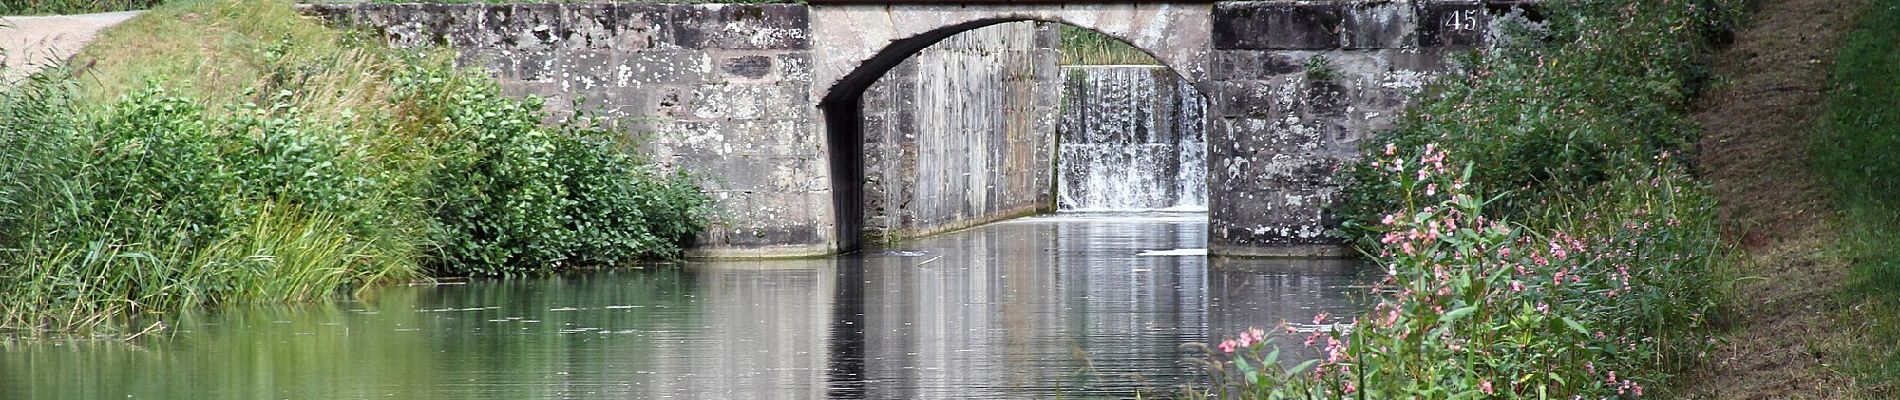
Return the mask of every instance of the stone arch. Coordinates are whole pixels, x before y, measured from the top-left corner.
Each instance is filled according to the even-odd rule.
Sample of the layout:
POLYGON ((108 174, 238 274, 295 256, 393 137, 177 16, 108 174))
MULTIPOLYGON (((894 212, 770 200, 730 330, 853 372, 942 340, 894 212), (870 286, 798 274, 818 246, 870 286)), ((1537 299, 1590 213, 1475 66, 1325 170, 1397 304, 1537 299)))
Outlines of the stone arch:
POLYGON ((866 89, 909 57, 952 36, 983 27, 1011 22, 1032 21, 1060 23, 1097 31, 1128 43, 1152 56, 1206 95, 1210 85, 1206 84, 1211 38, 1211 6, 1206 3, 1120 3, 1080 5, 1009 5, 921 6, 906 7, 838 6, 814 7, 812 18, 814 45, 812 99, 821 109, 831 171, 836 249, 842 253, 857 249, 862 243, 865 166, 862 97, 866 89))
POLYGON ((907 57, 951 36, 974 29, 1007 22, 1026 21, 1055 22, 1093 30, 1117 38, 1151 55, 1199 87, 1207 78, 1212 36, 1211 7, 1210 3, 1131 3, 1100 4, 1016 4, 889 7, 882 5, 830 5, 813 8, 812 22, 814 53, 812 99, 821 106, 838 103, 861 91, 907 57))

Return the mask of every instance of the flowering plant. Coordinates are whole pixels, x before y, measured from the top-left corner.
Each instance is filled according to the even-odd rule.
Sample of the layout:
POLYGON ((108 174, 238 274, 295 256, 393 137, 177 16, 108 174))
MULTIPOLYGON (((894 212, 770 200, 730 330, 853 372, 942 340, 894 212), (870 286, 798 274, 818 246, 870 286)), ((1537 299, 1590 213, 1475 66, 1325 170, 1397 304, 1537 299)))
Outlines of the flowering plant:
POLYGON ((1687 179, 1663 156, 1642 181, 1618 180, 1594 195, 1551 207, 1565 212, 1525 225, 1486 218, 1483 201, 1465 191, 1469 167, 1457 171, 1444 150, 1429 144, 1410 161, 1392 150, 1372 160, 1405 197, 1405 206, 1380 218, 1372 259, 1384 271, 1372 290, 1373 306, 1345 329, 1315 330, 1306 337, 1306 345, 1322 349, 1318 359, 1282 370, 1277 349, 1267 350, 1261 330, 1251 329, 1221 343, 1206 364, 1218 388, 1202 395, 1219 398, 1348 397, 1433 399, 1479 397, 1522 398, 1554 397, 1631 398, 1643 396, 1666 377, 1664 369, 1697 342, 1669 336, 1682 329, 1702 326, 1712 304, 1704 284, 1714 229, 1682 221, 1706 221, 1710 204, 1698 191, 1678 185, 1687 179))

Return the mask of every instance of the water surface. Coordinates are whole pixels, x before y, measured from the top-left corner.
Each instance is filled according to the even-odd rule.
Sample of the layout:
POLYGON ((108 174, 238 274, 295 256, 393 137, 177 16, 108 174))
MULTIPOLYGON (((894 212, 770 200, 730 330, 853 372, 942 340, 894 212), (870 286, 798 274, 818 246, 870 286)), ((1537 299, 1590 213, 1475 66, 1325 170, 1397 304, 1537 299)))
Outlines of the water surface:
POLYGON ((364 398, 422 399, 633 398, 732 399, 1129 397, 1140 391, 1164 393, 1193 375, 1179 360, 1194 353, 1181 347, 1251 326, 1277 326, 1282 320, 1308 322, 1319 312, 1351 313, 1355 267, 1346 261, 1210 261, 1196 250, 1205 247, 1205 215, 1062 214, 999 223, 852 256, 805 260, 706 262, 589 272, 540 279, 478 280, 463 284, 381 288, 362 300, 332 304, 238 309, 175 318, 167 332, 134 340, 13 343, 0 351, 0 397, 36 399, 154 398, 159 399, 364 398))

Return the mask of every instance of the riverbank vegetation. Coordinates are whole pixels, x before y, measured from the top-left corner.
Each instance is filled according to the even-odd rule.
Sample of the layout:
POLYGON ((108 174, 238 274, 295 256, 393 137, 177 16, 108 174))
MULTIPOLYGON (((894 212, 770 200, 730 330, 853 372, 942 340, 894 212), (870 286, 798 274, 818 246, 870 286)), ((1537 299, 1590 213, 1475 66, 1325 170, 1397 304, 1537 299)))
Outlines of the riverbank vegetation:
POLYGON ((1836 223, 1841 231, 1836 251, 1852 268, 1843 303, 1852 306, 1841 315, 1843 331, 1855 333, 1869 347, 1842 349, 1867 386, 1890 385, 1900 379, 1900 340, 1900 230, 1900 182, 1900 111, 1895 101, 1900 100, 1900 4, 1876 2, 1863 17, 1858 30, 1851 34, 1838 55, 1826 111, 1812 149, 1813 166, 1832 184, 1836 223))
POLYGON ((485 75, 456 70, 440 55, 395 50, 299 16, 288 2, 265 0, 181 0, 168 3, 107 32, 71 65, 12 83, 0 100, 0 225, 0 330, 38 333, 108 327, 115 316, 216 304, 320 300, 354 288, 433 275, 525 275, 574 266, 611 265, 639 258, 679 256, 682 244, 706 222, 710 202, 690 181, 631 154, 623 134, 584 114, 551 123, 539 100, 509 98, 485 75))
POLYGON ((1739 3, 1723 0, 1545 2, 1545 22, 1515 24, 1512 39, 1460 61, 1458 70, 1429 88, 1398 128, 1379 135, 1350 169, 1353 178, 1339 211, 1349 219, 1344 230, 1384 273, 1372 292, 1372 310, 1356 317, 1350 329, 1312 334, 1306 344, 1321 348, 1321 359, 1298 367, 1262 362, 1271 351, 1258 334, 1244 333, 1214 350, 1206 366, 1217 382, 1205 397, 1252 398, 1623 398, 1655 395, 1667 389, 1671 373, 1691 367, 1706 344, 1710 326, 1723 318, 1723 288, 1733 279, 1720 263, 1726 251, 1708 188, 1687 172, 1697 127, 1686 115, 1689 103, 1706 81, 1698 62, 1710 43, 1739 21, 1739 3))

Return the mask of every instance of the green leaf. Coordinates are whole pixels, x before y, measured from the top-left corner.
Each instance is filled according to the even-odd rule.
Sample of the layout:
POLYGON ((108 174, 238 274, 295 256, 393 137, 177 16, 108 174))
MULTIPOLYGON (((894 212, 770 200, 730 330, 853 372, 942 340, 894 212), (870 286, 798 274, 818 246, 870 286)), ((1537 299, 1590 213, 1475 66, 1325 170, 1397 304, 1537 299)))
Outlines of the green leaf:
POLYGON ((1571 318, 1567 317, 1561 317, 1562 321, 1571 329, 1581 334, 1589 335, 1589 333, 1585 327, 1580 323, 1571 318))
POLYGON ((1476 311, 1478 306, 1466 306, 1446 313, 1442 318, 1442 322, 1447 323, 1451 323, 1476 311))

